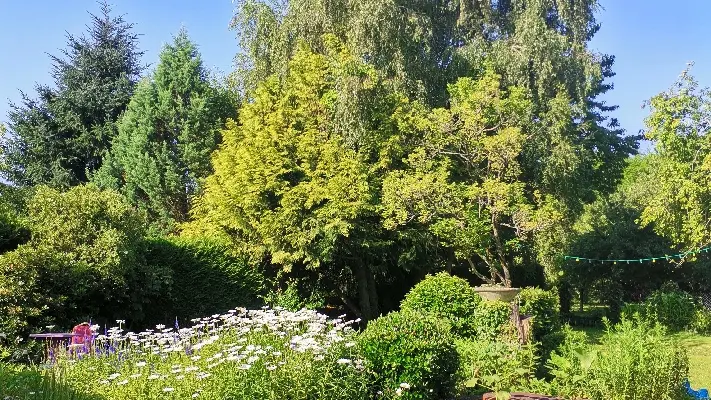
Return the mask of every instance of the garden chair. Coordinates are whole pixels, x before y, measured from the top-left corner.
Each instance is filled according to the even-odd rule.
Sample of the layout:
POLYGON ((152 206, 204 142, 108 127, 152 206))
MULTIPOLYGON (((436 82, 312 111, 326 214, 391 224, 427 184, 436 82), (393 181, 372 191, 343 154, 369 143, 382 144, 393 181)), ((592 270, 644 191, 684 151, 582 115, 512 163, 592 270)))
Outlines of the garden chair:
POLYGON ((92 331, 89 323, 85 322, 75 326, 72 330, 72 335, 70 347, 70 352, 74 355, 86 353, 90 352, 92 348, 94 336, 94 332, 92 331))

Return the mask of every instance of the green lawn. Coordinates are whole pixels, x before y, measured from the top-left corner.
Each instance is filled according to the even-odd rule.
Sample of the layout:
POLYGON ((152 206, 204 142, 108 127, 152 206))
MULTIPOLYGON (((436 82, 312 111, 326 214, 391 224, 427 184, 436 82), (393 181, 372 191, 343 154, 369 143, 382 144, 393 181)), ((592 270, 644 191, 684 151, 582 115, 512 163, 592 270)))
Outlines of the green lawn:
POLYGON ((688 333, 680 333, 675 335, 684 343, 688 351, 690 364, 689 379, 691 385, 694 389, 705 388, 711 389, 711 337, 688 333))
MULTIPOLYGON (((689 380, 693 389, 706 388, 711 389, 711 336, 702 336, 697 334, 682 332, 674 335, 680 340, 688 350, 689 358, 689 380)), ((585 328, 575 328, 587 333, 591 343, 597 344, 604 331, 602 327, 587 327, 585 328)))

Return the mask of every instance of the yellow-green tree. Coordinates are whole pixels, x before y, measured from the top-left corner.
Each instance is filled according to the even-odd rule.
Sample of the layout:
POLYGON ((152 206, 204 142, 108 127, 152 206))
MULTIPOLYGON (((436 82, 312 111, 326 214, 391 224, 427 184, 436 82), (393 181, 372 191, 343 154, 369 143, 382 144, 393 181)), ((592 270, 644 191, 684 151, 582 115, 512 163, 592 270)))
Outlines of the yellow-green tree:
POLYGON ((326 55, 314 54, 304 47, 297 52, 284 79, 272 77, 261 83, 255 93, 254 100, 241 109, 239 122, 231 122, 223 133, 223 141, 213 158, 214 173, 207 178, 204 195, 198 199, 194 212, 195 221, 185 227, 187 231, 208 231, 229 239, 255 259, 266 259, 286 273, 296 269, 310 270, 332 277, 345 276, 340 283, 335 279, 337 293, 366 319, 379 315, 373 268, 365 255, 378 245, 377 199, 381 173, 394 159, 403 141, 390 117, 399 99, 388 90, 372 69, 357 61, 333 40, 326 55), (355 301, 348 300, 357 292, 355 301))

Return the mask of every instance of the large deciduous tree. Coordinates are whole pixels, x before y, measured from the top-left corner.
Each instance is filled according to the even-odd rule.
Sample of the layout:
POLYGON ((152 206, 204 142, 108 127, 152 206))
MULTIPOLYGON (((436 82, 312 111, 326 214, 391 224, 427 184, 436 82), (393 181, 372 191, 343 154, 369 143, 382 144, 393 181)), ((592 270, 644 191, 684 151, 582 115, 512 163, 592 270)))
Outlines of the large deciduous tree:
POLYGON ((613 87, 605 81, 612 76, 613 57, 593 53, 586 45, 599 28, 594 16, 599 4, 594 0, 555 1, 551 0, 530 0, 490 1, 466 0, 430 1, 373 0, 351 1, 294 0, 287 2, 243 0, 232 22, 241 40, 234 79, 248 97, 257 83, 272 74, 283 76, 297 42, 305 40, 316 52, 324 49, 323 32, 333 33, 358 57, 366 62, 394 84, 398 91, 429 106, 446 107, 450 99, 447 87, 461 77, 480 76, 489 68, 499 75, 501 88, 518 87, 530 103, 531 119, 539 122, 534 140, 523 145, 515 158, 520 168, 520 180, 527 183, 535 182, 525 201, 534 202, 533 193, 537 191, 556 201, 554 213, 559 213, 558 224, 536 238, 535 251, 538 261, 552 267, 559 250, 568 244, 570 227, 585 205, 593 201, 599 193, 613 191, 622 172, 625 158, 636 151, 637 136, 624 137, 616 121, 605 114, 614 109, 596 97, 613 87))
POLYGON ((138 37, 133 31, 133 27, 120 16, 112 16, 110 7, 103 2, 100 15, 92 15, 87 34, 80 36, 68 35, 68 44, 61 56, 52 56, 54 86, 36 85, 37 98, 32 98, 24 93, 21 104, 14 104, 9 114, 9 133, 2 139, 3 177, 19 185, 46 184, 55 187, 64 188, 88 181, 87 173, 99 168, 104 154, 117 132, 115 122, 130 100, 134 87, 143 68, 140 62, 141 52, 137 49, 138 37))
POLYGON ((161 232, 173 231, 175 223, 185 222, 191 199, 199 190, 203 180, 211 171, 210 156, 220 139, 219 131, 227 118, 235 115, 236 107, 228 91, 211 83, 196 47, 183 29, 174 39, 173 43, 165 46, 160 55, 160 61, 154 73, 140 83, 118 125, 119 132, 103 165, 93 178, 100 186, 115 189, 122 193, 133 203, 147 210, 154 225, 161 232))
POLYGON ((711 137, 708 132, 711 125, 711 92, 705 88, 700 88, 698 83, 686 69, 670 90, 660 93, 649 101, 650 113, 646 120, 648 138, 653 141, 658 154, 657 167, 651 181, 655 182, 654 189, 646 201, 642 217, 642 224, 654 224, 654 229, 678 245, 690 248, 704 247, 711 244, 711 174, 711 137))

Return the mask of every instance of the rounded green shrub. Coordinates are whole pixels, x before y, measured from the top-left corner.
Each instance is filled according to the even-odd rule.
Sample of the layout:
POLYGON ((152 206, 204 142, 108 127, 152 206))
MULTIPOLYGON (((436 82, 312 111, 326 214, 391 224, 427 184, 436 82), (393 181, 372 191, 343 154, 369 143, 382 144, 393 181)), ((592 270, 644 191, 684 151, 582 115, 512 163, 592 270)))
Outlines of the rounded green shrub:
POLYGON ((427 312, 448 320, 451 325, 455 335, 463 337, 471 337, 476 333, 477 327, 476 317, 478 307, 482 300, 466 280, 451 275, 445 272, 434 275, 429 275, 423 280, 412 288, 401 303, 401 310, 427 312))
MULTIPOLYGON (((27 226, 31 233, 30 241, 0 256, 0 282, 11 283, 17 281, 19 285, 33 286, 32 292, 40 294, 23 300, 20 307, 34 310, 32 316, 23 322, 25 332, 46 329, 45 325, 54 325, 55 330, 66 330, 80 322, 91 319, 93 323, 101 324, 118 319, 141 322, 155 300, 165 295, 166 273, 145 265, 144 254, 145 219, 121 195, 112 191, 103 191, 92 185, 84 185, 62 192, 46 187, 38 187, 28 203, 27 226), (32 277, 21 282, 16 279, 17 274, 32 277)), ((9 291, 22 290, 20 286, 9 291)), ((12 302, 12 295, 7 298, 12 302)))
POLYGON ((533 328, 532 332, 535 340, 540 341, 544 336, 559 330, 561 326, 560 321, 558 296, 556 292, 552 291, 548 291, 538 288, 523 288, 519 294, 520 304, 519 311, 521 315, 527 315, 533 317, 533 328))
POLYGON ((383 398, 424 399, 449 399, 457 387, 457 373, 459 366, 459 358, 449 322, 434 315, 421 313, 410 310, 403 310, 399 312, 394 312, 370 322, 359 338, 359 344, 370 370, 374 377, 374 392, 381 392, 379 396, 383 398))
POLYGON ((693 298, 687 293, 674 288, 664 288, 654 292, 645 300, 645 313, 648 318, 665 326, 672 330, 677 331, 686 329, 690 327, 696 314, 696 304, 693 298))
POLYGON ((501 301, 482 301, 477 309, 475 318, 474 337, 483 340, 494 340, 505 339, 512 333, 512 329, 515 329, 511 323, 511 309, 509 304, 501 301))

